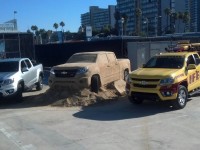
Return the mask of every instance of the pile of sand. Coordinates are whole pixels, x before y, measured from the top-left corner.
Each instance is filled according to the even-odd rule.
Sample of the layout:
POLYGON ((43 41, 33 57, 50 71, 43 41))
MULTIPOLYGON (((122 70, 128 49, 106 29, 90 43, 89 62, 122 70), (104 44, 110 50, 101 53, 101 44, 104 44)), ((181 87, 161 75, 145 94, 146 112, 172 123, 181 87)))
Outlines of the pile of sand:
POLYGON ((66 87, 60 86, 48 89, 46 92, 41 95, 40 94, 40 99, 43 99, 44 101, 48 101, 51 106, 62 106, 66 107, 77 106, 86 106, 100 102, 110 100, 115 100, 119 98, 120 97, 125 95, 125 83, 123 80, 119 80, 119 81, 112 83, 108 84, 107 86, 101 87, 98 93, 91 92, 89 89, 75 90, 66 87))

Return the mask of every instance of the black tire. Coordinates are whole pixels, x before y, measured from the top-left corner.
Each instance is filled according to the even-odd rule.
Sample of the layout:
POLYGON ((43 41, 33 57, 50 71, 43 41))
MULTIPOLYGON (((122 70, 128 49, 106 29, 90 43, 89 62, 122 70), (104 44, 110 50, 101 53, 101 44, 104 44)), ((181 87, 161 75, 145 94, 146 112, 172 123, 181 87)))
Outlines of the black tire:
POLYGON ((139 99, 133 96, 131 96, 130 98, 129 96, 129 101, 133 104, 138 104, 136 105, 141 104, 142 104, 144 100, 143 99, 139 99))
POLYGON ((23 93, 23 87, 21 83, 19 83, 17 88, 16 101, 17 102, 22 102, 23 100, 22 91, 23 93))
POLYGON ((36 84, 36 90, 39 91, 43 89, 43 80, 42 82, 43 79, 41 75, 39 76, 39 80, 36 84))
POLYGON ((178 87, 178 93, 177 97, 175 101, 173 101, 173 105, 175 109, 181 109, 185 107, 187 102, 188 97, 188 93, 186 87, 185 87, 181 85, 178 87))
POLYGON ((100 85, 100 81, 99 77, 95 75, 95 77, 94 75, 91 79, 91 91, 97 93, 99 92, 100 85))
POLYGON ((126 68, 126 70, 124 70, 124 81, 128 82, 126 81, 128 81, 129 72, 126 68))

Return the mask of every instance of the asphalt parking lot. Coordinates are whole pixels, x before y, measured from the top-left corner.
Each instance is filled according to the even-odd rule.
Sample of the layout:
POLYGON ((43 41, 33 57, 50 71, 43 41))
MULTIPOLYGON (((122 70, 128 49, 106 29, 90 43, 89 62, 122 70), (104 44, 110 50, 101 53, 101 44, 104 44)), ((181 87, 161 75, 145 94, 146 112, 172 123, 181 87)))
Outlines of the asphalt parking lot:
POLYGON ((62 150, 106 150, 104 149, 127 150, 131 149, 138 150, 192 150, 198 150, 200 146, 199 138, 200 139, 200 100, 199 96, 191 98, 184 109, 180 110, 174 110, 164 103, 145 102, 143 105, 137 106, 132 105, 125 96, 115 101, 108 101, 90 106, 86 107, 72 107, 68 108, 64 107, 52 107, 46 104, 36 102, 30 98, 40 94, 49 88, 45 85, 44 89, 40 92, 29 92, 24 94, 24 103, 4 103, 0 105, 0 149, 11 150, 39 150, 44 149, 53 150, 57 149, 62 150))

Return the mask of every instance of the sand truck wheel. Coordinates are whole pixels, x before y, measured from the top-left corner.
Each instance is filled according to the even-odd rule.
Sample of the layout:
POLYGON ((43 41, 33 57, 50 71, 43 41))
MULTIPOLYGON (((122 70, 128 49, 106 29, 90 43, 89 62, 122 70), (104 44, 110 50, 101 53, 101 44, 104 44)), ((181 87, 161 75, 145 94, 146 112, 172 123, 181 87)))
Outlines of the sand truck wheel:
POLYGON ((178 94, 176 99, 173 103, 174 108, 177 109, 181 109, 185 107, 187 102, 188 94, 186 87, 185 87, 181 85, 178 87, 178 94))
POLYGON ((100 86, 100 80, 98 76, 97 75, 93 75, 95 76, 92 76, 91 81, 91 91, 97 93, 98 93, 100 86))

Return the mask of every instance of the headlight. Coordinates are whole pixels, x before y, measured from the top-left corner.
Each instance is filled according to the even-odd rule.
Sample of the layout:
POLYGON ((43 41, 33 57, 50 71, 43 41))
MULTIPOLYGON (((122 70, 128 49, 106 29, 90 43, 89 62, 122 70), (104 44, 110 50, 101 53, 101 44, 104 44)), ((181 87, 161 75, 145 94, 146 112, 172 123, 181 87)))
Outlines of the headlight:
POLYGON ((56 75, 55 74, 53 67, 50 71, 50 74, 56 75))
POLYGON ((174 83, 174 79, 170 77, 168 78, 162 79, 160 82, 160 84, 161 86, 165 85, 169 85, 174 83))
POLYGON ((14 79, 7 79, 3 81, 2 84, 3 86, 11 84, 14 82, 14 79))
POLYGON ((82 67, 84 68, 79 68, 76 74, 83 74, 87 72, 88 71, 88 67, 82 67))

